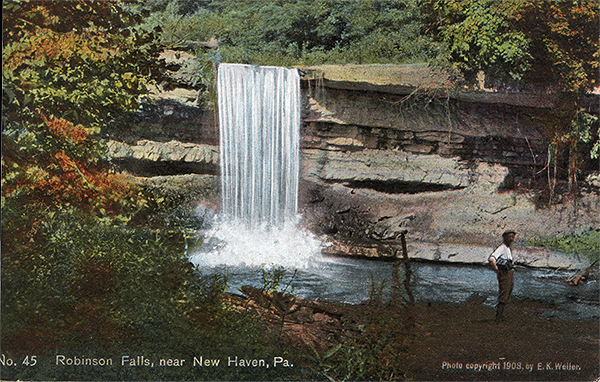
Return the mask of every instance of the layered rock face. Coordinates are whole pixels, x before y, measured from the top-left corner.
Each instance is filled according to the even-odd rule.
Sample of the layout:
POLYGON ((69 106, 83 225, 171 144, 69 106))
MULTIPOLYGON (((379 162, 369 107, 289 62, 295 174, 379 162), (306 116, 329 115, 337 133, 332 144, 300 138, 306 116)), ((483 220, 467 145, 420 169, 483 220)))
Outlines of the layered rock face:
MULTIPOLYGON (((540 181, 544 181, 549 139, 541 128, 536 127, 535 120, 553 106, 554 99, 549 95, 499 94, 484 92, 459 93, 423 86, 414 79, 427 73, 424 67, 415 66, 382 73, 383 81, 338 81, 325 71, 316 76, 313 72, 304 71, 303 92, 300 205, 304 226, 324 239, 328 244, 325 253, 374 257, 391 256, 400 249, 399 234, 407 230, 409 256, 427 260, 484 263, 505 229, 517 229, 519 240, 577 232, 599 225, 600 203, 596 187, 576 203, 541 209, 537 207, 535 192, 527 191, 540 181)), ((213 110, 202 110, 190 103, 191 94, 179 100, 171 94, 163 94, 146 107, 147 115, 140 119, 137 130, 120 137, 115 135, 109 144, 110 154, 121 167, 139 176, 190 174, 218 175, 218 139, 213 110)), ((542 266, 573 267, 577 262, 540 249, 523 248, 520 263, 542 266)))
MULTIPOLYGON (((520 240, 576 232, 598 225, 599 204, 597 190, 583 196, 579 203, 541 209, 537 207, 535 188, 545 181, 549 137, 535 122, 555 104, 553 95, 527 94, 498 94, 487 91, 454 93, 405 83, 397 76, 393 84, 380 81, 352 82, 328 79, 326 70, 321 78, 306 81, 303 141, 303 212, 306 224, 311 230, 327 237, 331 244, 325 251, 330 253, 371 257, 394 256, 400 249, 399 235, 407 231, 409 256, 426 260, 485 263, 504 230, 510 228, 518 231, 520 240)), ((517 260, 524 264, 543 266, 569 267, 578 262, 541 249, 523 248, 517 260)), ((413 80, 425 67, 411 67, 395 73, 413 80)))
POLYGON ((189 173, 217 175, 219 171, 219 159, 218 146, 177 141, 161 142, 146 140, 140 140, 132 144, 111 140, 108 144, 108 149, 113 162, 122 168, 126 168, 138 175, 147 176, 189 174, 189 173))

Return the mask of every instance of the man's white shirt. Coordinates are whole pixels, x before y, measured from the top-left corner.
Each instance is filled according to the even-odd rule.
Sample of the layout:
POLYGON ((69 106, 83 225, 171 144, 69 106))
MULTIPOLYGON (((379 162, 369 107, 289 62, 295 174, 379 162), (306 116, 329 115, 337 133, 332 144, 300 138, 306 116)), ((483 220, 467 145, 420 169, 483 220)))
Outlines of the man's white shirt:
POLYGON ((505 259, 506 260, 513 260, 512 255, 511 249, 504 243, 503 243, 489 256, 492 257, 497 261, 501 258, 505 259))

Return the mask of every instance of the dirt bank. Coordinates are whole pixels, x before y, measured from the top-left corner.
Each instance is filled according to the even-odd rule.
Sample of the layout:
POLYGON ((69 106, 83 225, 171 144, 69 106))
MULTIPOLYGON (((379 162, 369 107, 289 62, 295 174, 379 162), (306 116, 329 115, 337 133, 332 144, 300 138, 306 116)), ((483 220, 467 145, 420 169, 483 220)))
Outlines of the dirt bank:
POLYGON ((526 301, 514 301, 509 307, 507 320, 497 326, 493 321, 493 308, 475 304, 418 306, 413 308, 414 319, 420 330, 414 337, 406 357, 408 370, 414 375, 416 380, 428 381, 441 380, 447 381, 458 380, 545 381, 562 380, 566 381, 595 380, 600 376, 599 369, 598 322, 593 320, 587 321, 563 321, 556 319, 543 318, 543 313, 551 310, 552 306, 526 301), (489 369, 477 370, 476 365, 481 365, 489 369))
POLYGON ((250 288, 245 288, 246 300, 236 297, 235 305, 254 311, 273 334, 305 360, 303 365, 314 370, 317 376, 339 378, 358 376, 369 377, 365 370, 384 376, 392 370, 397 373, 396 378, 423 381, 465 381, 482 380, 505 381, 591 381, 599 377, 598 320, 578 321, 566 321, 552 317, 554 306, 530 301, 513 301, 508 305, 506 321, 494 324, 494 309, 483 305, 477 299, 461 304, 423 304, 397 306, 392 302, 351 305, 320 303, 269 294, 250 288), (313 347, 319 355, 340 347, 327 362, 330 367, 324 372, 321 362, 310 353, 313 347), (348 360, 349 355, 361 354, 361 358, 348 360), (376 365, 369 362, 373 354, 377 355, 376 365), (389 322, 380 318, 393 318, 389 322), (385 365, 392 360, 394 365, 385 365), (359 365, 363 373, 359 375, 359 365))

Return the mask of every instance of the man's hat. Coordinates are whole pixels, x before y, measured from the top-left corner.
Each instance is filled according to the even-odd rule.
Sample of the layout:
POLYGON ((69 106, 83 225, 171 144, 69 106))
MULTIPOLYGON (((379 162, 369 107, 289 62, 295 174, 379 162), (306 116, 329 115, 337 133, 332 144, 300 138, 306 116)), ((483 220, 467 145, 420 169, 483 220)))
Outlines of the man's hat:
POLYGON ((506 237, 507 235, 512 234, 516 235, 516 232, 512 230, 509 230, 505 231, 502 235, 502 237, 506 237))

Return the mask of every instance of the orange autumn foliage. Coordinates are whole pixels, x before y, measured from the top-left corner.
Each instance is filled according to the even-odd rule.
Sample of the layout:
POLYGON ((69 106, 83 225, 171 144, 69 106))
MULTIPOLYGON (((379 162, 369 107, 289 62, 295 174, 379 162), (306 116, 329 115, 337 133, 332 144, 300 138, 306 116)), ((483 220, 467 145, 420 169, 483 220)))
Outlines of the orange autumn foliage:
POLYGON ((45 118, 44 117, 44 121, 48 128, 50 132, 60 138, 65 139, 70 139, 76 142, 81 142, 88 138, 88 134, 86 130, 80 125, 76 125, 71 122, 53 117, 45 118))
POLYGON ((116 215, 122 213, 125 202, 131 190, 129 185, 121 176, 108 172, 106 165, 85 155, 86 147, 96 144, 82 126, 51 116, 42 118, 44 122, 44 129, 49 139, 57 141, 48 154, 38 158, 30 158, 26 161, 13 160, 16 155, 8 155, 4 157, 3 167, 17 166, 21 169, 16 177, 3 183, 3 196, 29 204, 37 204, 52 208, 63 206, 75 207, 80 210, 102 215, 116 215))

